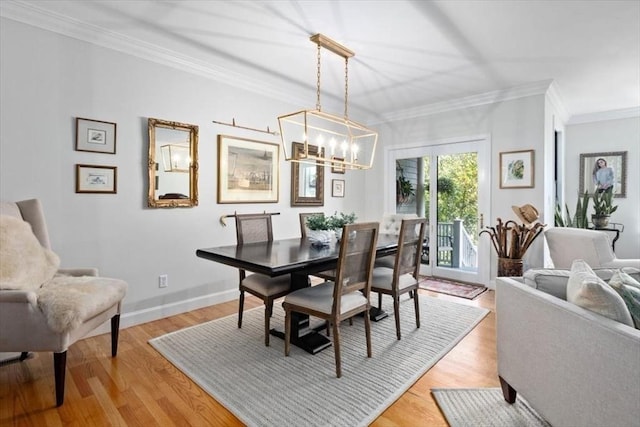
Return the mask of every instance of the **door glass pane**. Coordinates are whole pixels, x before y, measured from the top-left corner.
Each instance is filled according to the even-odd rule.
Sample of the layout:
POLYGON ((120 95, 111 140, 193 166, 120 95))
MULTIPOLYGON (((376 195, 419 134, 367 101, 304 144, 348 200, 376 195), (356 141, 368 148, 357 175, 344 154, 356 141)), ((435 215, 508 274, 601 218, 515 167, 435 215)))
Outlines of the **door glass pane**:
POLYGON ((437 208, 436 249, 437 253, 436 266, 440 267, 473 271, 477 271, 478 263, 477 250, 478 238, 478 168, 476 151, 465 153, 437 155, 437 208))

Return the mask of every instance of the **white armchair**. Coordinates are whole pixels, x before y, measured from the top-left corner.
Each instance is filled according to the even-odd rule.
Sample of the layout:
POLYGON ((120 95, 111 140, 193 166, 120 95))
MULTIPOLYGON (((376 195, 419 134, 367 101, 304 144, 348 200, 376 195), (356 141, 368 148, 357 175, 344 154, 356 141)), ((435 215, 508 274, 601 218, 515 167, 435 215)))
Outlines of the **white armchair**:
POLYGON ((607 267, 608 268, 616 268, 629 267, 640 268, 640 259, 618 259, 613 251, 609 237, 605 232, 595 230, 574 228, 555 227, 547 229, 544 233, 550 252, 551 258, 556 269, 570 269, 573 261, 576 259, 582 259, 593 268, 607 267))
POLYGON ((0 352, 21 352, 20 361, 26 360, 28 352, 53 352, 56 399, 56 405, 61 406, 64 400, 64 392, 67 348, 107 321, 111 322, 111 354, 115 357, 117 350, 121 302, 126 292, 127 283, 121 280, 98 277, 96 268, 58 270, 59 258, 50 249, 50 242, 40 201, 34 199, 17 202, 0 202, 0 352))

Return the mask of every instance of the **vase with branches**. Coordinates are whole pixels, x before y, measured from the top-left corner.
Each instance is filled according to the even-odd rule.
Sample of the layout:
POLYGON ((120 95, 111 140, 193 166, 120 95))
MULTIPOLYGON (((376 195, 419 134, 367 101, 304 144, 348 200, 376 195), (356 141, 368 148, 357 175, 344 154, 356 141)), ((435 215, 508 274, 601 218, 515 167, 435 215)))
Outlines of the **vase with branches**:
POLYGON ((538 222, 530 225, 523 224, 519 224, 512 220, 509 220, 503 223, 501 218, 497 218, 497 225, 493 227, 488 226, 478 234, 482 235, 485 233, 489 235, 494 248, 498 256, 498 276, 521 276, 523 272, 522 269, 522 259, 526 252, 533 242, 543 230, 545 225, 538 222))

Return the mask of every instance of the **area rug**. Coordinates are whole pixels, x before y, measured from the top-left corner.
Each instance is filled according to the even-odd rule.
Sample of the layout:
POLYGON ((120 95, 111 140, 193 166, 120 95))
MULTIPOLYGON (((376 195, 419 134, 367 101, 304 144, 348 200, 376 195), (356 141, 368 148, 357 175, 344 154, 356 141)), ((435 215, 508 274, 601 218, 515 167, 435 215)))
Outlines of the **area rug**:
MULTIPOLYGON (((397 341, 390 297, 383 299, 383 309, 390 313, 389 317, 379 322, 372 322, 372 358, 367 358, 363 318, 355 318, 352 325, 345 321, 341 326, 342 378, 335 377, 334 348, 329 348, 313 356, 292 345, 290 357, 284 357, 284 340, 271 337, 271 347, 264 346, 264 311, 262 307, 244 313, 242 330, 237 328, 237 314, 168 334, 148 341, 152 346, 248 426, 366 426, 376 418, 479 323, 489 313, 486 309, 445 301, 423 295, 420 298, 421 328, 416 329, 412 300, 407 297, 401 301, 402 340, 397 341)), ((281 304, 276 302, 271 325, 282 328, 284 316, 281 304)))
POLYGON ((452 389, 437 388, 431 390, 437 403, 451 427, 551 427, 527 402, 518 395, 515 404, 508 404, 504 399, 500 388, 452 389))
POLYGON ((419 286, 422 289, 472 300, 476 298, 487 290, 485 286, 459 283, 430 277, 422 276, 419 286))

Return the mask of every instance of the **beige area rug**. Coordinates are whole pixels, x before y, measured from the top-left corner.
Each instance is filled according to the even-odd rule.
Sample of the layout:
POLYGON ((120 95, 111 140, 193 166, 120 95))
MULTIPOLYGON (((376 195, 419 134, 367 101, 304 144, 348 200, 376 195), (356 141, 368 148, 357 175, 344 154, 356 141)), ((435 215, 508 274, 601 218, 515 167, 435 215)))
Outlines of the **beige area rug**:
POLYGON ((431 391, 446 419, 451 427, 551 427, 519 394, 514 404, 507 403, 504 399, 500 388, 476 388, 474 389, 432 389, 431 391))
POLYGON ((471 300, 475 299, 487 290, 485 286, 466 284, 425 276, 421 276, 420 285, 419 283, 420 288, 431 291, 463 298, 471 300))
MULTIPOLYGON (((395 325, 392 315, 380 322, 372 322, 372 358, 367 358, 363 317, 355 318, 352 327, 345 321, 341 326, 342 378, 336 378, 333 347, 313 355, 293 346, 289 357, 284 357, 284 341, 271 336, 271 347, 263 345, 263 307, 248 311, 244 315, 242 330, 237 328, 237 314, 178 331, 150 340, 151 345, 207 392, 249 426, 366 426, 375 419, 431 367, 448 352, 489 313, 486 309, 455 303, 421 295, 421 328, 416 330, 412 300, 407 297, 401 300, 402 341, 396 340, 395 325)), ((284 315, 280 304, 276 302, 271 325, 282 328, 284 315)), ((391 298, 383 298, 383 308, 392 314, 391 298)))

